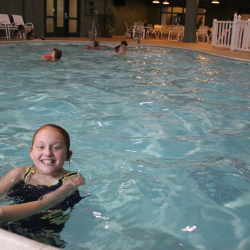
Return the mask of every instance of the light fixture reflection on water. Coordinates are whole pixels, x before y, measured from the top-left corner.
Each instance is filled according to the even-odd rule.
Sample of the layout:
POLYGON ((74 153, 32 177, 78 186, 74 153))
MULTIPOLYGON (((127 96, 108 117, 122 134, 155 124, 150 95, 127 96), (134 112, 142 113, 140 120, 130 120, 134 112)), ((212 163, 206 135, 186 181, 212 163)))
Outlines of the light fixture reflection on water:
POLYGON ((143 142, 141 141, 137 142, 132 143, 134 144, 138 144, 143 142))
POLYGON ((144 102, 140 103, 140 105, 151 103, 154 103, 152 102, 144 102))
POLYGON ((182 231, 186 231, 191 232, 197 228, 196 226, 191 227, 187 226, 186 228, 182 229, 182 231))

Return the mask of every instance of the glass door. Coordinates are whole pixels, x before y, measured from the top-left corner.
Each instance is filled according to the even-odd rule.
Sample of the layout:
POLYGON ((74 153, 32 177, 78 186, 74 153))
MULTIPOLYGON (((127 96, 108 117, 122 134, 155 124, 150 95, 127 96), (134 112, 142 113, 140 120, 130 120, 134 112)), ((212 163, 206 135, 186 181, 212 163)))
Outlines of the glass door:
POLYGON ((72 37, 75 36, 79 36, 79 29, 78 12, 78 0, 68 0, 68 36, 72 37))
POLYGON ((45 36, 50 37, 75 37, 79 36, 79 0, 45 0, 45 36))

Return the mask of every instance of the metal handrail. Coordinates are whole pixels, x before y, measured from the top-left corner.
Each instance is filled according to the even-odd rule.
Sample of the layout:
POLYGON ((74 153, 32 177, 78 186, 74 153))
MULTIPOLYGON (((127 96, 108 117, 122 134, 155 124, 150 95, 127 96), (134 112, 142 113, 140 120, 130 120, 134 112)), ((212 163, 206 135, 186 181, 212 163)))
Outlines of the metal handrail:
POLYGON ((95 20, 93 18, 92 25, 92 41, 96 41, 97 36, 97 32, 95 20))
POLYGON ((141 30, 141 26, 142 22, 140 21, 138 22, 136 27, 134 27, 133 35, 132 36, 134 42, 137 38, 135 38, 135 30, 137 30, 138 24, 140 28, 139 31, 138 44, 140 44, 142 31, 141 30))

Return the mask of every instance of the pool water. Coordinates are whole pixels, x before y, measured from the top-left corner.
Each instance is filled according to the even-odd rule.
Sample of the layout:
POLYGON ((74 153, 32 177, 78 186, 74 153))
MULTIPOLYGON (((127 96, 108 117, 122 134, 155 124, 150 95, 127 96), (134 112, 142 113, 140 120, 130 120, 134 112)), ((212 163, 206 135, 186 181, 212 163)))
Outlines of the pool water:
POLYGON ((70 170, 80 170, 86 180, 86 185, 80 188, 81 195, 92 194, 76 205, 60 236, 68 243, 65 249, 162 249, 166 250, 181 249, 250 249, 249 231, 250 227, 250 153, 250 91, 249 64, 245 62, 216 57, 198 52, 162 47, 129 45, 128 54, 119 56, 113 53, 113 48, 118 44, 106 43, 101 50, 87 50, 88 43, 63 43, 34 42, 36 43, 16 43, 0 44, 0 98, 1 102, 0 115, 0 176, 15 167, 32 164, 29 153, 34 132, 41 126, 47 123, 54 123, 65 128, 70 133, 73 155, 70 164, 70 170), (61 60, 54 62, 42 59, 43 55, 50 54, 53 48, 61 49, 63 53, 61 60))

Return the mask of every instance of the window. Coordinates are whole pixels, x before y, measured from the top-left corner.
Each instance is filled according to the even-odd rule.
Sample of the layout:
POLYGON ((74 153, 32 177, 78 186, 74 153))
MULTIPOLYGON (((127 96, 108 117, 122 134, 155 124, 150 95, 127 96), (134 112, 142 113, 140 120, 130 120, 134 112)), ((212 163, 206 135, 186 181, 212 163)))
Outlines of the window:
MULTIPOLYGON (((161 20, 161 24, 164 25, 181 25, 185 26, 185 19, 186 7, 164 7, 166 6, 162 7, 161 20)), ((205 23, 205 19, 206 9, 204 8, 198 8, 197 22, 197 26, 204 25, 205 23)))

